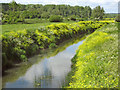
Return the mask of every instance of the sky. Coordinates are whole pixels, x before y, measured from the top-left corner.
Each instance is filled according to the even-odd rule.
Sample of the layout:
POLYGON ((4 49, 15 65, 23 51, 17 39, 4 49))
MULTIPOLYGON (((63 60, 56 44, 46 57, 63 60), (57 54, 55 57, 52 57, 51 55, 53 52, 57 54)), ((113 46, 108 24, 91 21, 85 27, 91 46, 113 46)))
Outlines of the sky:
MULTIPOLYGON (((99 5, 104 8, 105 12, 108 13, 118 13, 118 3, 120 0, 14 0, 18 3, 23 4, 44 4, 42 5, 51 4, 57 4, 55 5, 61 4, 65 4, 73 6, 77 5, 80 6, 90 6, 92 9, 99 5)), ((8 3, 12 1, 13 0, 0 0, 0 3, 8 3)))

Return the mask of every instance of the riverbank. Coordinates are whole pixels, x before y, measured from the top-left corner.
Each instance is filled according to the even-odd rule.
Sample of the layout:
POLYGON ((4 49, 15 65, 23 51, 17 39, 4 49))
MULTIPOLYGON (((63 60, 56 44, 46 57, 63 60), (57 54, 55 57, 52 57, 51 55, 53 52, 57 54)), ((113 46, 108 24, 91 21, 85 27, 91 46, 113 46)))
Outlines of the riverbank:
POLYGON ((67 88, 117 88, 118 86, 119 79, 118 74, 118 27, 118 23, 112 23, 110 24, 105 26, 97 30, 89 36, 86 39, 83 43, 84 44, 80 45, 76 53, 76 54, 72 60, 72 70, 68 75, 67 79, 70 80, 67 84, 68 85, 67 88))
POLYGON ((21 62, 22 61, 27 61, 28 59, 28 57, 30 57, 34 55, 40 50, 42 50, 48 48, 54 48, 58 45, 65 40, 66 40, 75 36, 76 35, 82 35, 93 32, 94 30, 103 26, 104 25, 110 23, 108 22, 100 22, 86 21, 82 21, 80 22, 71 24, 63 23, 59 24, 55 24, 49 25, 43 28, 41 28, 37 30, 25 30, 14 32, 14 31, 6 33, 2 35, 2 66, 3 72, 6 68, 10 68, 12 64, 21 62))

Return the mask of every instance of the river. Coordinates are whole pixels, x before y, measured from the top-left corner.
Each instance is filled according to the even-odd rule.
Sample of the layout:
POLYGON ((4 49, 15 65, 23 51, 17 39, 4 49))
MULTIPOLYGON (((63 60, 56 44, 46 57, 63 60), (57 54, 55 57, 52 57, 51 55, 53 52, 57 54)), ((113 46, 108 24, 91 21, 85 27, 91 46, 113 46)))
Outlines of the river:
POLYGON ((46 51, 41 52, 41 54, 36 55, 33 57, 29 58, 29 61, 21 64, 15 65, 17 66, 13 68, 6 71, 6 73, 3 77, 3 82, 2 80, 3 86, 3 88, 61 88, 65 83, 65 78, 67 75, 71 70, 71 60, 74 56, 78 47, 78 46, 82 44, 85 38, 85 37, 82 38, 78 37, 77 38, 71 39, 64 42, 58 46, 59 47, 54 49, 48 50, 44 50, 46 51))

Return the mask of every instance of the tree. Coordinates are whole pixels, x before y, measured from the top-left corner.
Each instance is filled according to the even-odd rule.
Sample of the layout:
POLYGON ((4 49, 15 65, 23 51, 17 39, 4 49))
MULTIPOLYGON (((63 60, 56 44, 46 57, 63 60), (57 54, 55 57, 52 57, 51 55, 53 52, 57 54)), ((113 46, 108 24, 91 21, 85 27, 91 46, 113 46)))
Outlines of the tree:
POLYGON ((80 15, 78 15, 82 18, 84 18, 84 7, 82 6, 81 5, 80 9, 79 13, 80 11, 80 15))
POLYGON ((98 6, 94 8, 92 12, 92 15, 94 19, 99 19, 97 20, 102 19, 103 19, 104 14, 104 10, 102 6, 102 8, 99 6, 98 6))
POLYGON ((13 11, 17 10, 17 6, 18 6, 16 2, 13 0, 9 5, 9 9, 13 11))
POLYGON ((43 12, 41 15, 42 18, 44 18, 48 19, 50 16, 48 12, 43 12))
POLYGON ((76 17, 77 16, 73 15, 71 17, 70 15, 70 20, 75 21, 76 21, 76 17))
MULTIPOLYGON (((48 19, 50 16, 55 15, 62 16, 65 20, 67 17, 74 16, 69 19, 70 21, 70 19, 75 21, 76 20, 89 20, 91 17, 92 14, 92 18, 98 19, 102 19, 104 14, 104 9, 99 6, 96 7, 92 10, 90 6, 84 6, 86 7, 81 6, 77 6, 63 5, 65 4, 61 5, 57 5, 51 4, 46 5, 38 4, 26 4, 28 5, 20 4, 16 3, 15 0, 11 1, 13 2, 7 3, 3 3, 2 6, 3 7, 2 10, 3 15, 6 15, 10 18, 8 18, 5 16, 4 21, 7 22, 8 19, 9 23, 11 21, 16 22, 19 20, 19 21, 24 21, 24 19, 35 18, 43 18, 48 19), (15 19, 14 18, 11 17, 16 17, 16 18, 15 19), (17 21, 17 19, 16 19, 17 17, 18 19, 17 21), (20 15, 19 13, 20 11, 20 15), (23 15, 23 19, 22 17, 23 15), (13 21, 12 19, 13 19, 14 19, 13 21)), ((113 15, 112 16, 113 18, 113 15)))
POLYGON ((84 9, 85 13, 85 17, 89 19, 91 16, 92 10, 89 6, 85 6, 85 11, 84 9))

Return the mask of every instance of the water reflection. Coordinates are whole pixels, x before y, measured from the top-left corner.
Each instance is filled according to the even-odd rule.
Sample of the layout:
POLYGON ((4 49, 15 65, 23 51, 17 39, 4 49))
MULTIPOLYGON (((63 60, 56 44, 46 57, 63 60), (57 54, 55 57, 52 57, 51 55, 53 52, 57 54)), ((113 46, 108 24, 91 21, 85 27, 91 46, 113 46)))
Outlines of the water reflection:
MULTIPOLYGON (((78 39, 77 39, 70 42, 66 44, 70 46, 65 47, 67 46, 62 45, 58 48, 55 50, 51 51, 51 54, 47 55, 43 58, 39 55, 36 56, 32 58, 31 59, 30 61, 36 61, 33 59, 37 59, 38 61, 38 62, 33 64, 32 67, 30 64, 30 68, 28 68, 24 74, 18 77, 12 82, 8 79, 10 78, 8 74, 6 81, 3 77, 3 82, 6 88, 29 88, 27 87, 32 88, 34 87, 39 88, 57 88, 61 87, 64 83, 65 78, 68 73, 71 69, 71 60, 75 54, 75 52, 79 45, 82 44, 83 41, 81 41, 78 39)), ((32 62, 28 62, 30 63, 32 62)))

